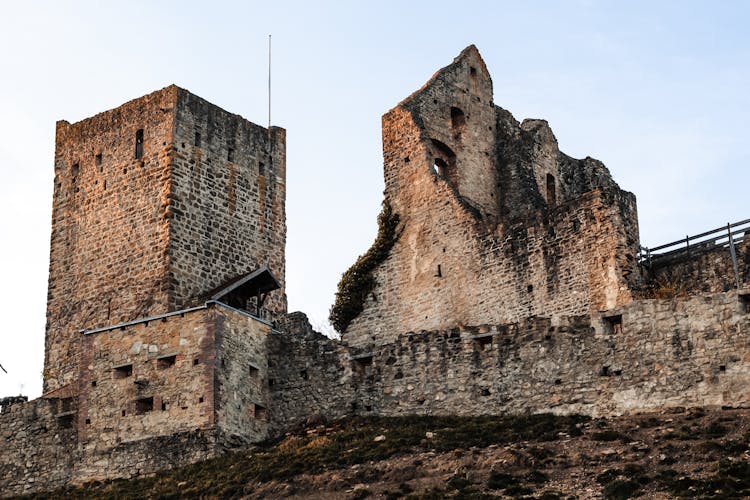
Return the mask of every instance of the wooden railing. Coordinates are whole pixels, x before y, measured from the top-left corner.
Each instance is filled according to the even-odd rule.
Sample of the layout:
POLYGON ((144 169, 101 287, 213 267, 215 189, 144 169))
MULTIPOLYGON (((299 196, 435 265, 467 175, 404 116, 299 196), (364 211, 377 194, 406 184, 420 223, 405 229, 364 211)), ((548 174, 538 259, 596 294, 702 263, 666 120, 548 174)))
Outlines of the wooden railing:
POLYGON ((638 256, 638 261, 640 265, 648 267, 666 259, 689 258, 717 248, 726 248, 730 255, 738 288, 741 286, 739 274, 736 250, 735 246, 746 238, 750 238, 750 219, 749 219, 691 236, 687 236, 683 239, 651 248, 641 246, 638 256))

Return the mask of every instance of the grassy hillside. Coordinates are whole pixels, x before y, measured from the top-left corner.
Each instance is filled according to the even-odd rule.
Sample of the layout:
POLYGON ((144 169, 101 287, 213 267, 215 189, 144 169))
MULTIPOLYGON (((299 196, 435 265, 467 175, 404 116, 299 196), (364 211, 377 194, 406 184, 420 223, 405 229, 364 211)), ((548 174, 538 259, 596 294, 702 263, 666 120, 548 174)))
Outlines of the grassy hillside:
POLYGON ((532 498, 545 500, 576 498, 738 498, 750 495, 750 430, 747 410, 694 410, 607 419, 591 419, 579 416, 530 415, 511 417, 450 418, 438 417, 384 418, 351 418, 292 432, 280 439, 224 457, 138 479, 88 484, 81 488, 54 491, 34 498, 242 498, 430 498, 532 498))

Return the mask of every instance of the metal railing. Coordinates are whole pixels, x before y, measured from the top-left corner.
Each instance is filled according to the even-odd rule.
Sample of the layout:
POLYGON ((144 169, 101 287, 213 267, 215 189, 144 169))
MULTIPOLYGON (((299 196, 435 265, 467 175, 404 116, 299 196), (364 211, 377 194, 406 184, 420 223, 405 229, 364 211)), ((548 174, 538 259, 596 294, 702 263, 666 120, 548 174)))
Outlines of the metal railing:
POLYGON ((651 248, 641 246, 638 255, 639 264, 650 268, 653 264, 666 259, 689 258, 717 248, 726 248, 729 252, 738 289, 741 285, 736 250, 735 246, 746 238, 750 238, 750 219, 738 222, 692 236, 687 236, 683 239, 651 248))

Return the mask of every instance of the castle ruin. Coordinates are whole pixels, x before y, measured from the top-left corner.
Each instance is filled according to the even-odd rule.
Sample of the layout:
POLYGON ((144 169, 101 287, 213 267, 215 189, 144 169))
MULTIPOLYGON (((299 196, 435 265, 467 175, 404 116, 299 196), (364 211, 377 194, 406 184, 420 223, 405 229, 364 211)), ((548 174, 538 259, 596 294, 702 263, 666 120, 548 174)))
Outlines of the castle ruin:
POLYGON ((464 415, 543 412, 609 415, 682 406, 746 406, 750 400, 750 238, 728 227, 728 242, 716 239, 666 254, 640 248, 635 197, 618 187, 601 161, 573 159, 560 152, 551 129, 543 120, 518 120, 494 103, 491 78, 477 49, 472 45, 383 118, 385 198, 377 241, 344 276, 330 317, 343 336, 338 342, 313 331, 303 313, 287 314, 285 292, 285 130, 255 125, 173 85, 78 123, 58 122, 43 395, 34 401, 7 400, 0 414, 0 488, 9 493, 31 492, 98 479, 133 476, 209 458, 230 447, 261 441, 311 417, 339 418, 348 415, 464 415), (680 283, 679 293, 659 298, 654 283, 680 283))

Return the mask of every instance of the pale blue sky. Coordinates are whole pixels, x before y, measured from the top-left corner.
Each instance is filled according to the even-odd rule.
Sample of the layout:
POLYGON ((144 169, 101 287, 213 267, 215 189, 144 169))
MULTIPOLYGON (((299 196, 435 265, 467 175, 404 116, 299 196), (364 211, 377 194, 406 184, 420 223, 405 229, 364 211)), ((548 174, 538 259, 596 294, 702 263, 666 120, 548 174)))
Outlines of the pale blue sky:
POLYGON ((0 290, 4 326, 0 332, 0 362, 10 373, 0 373, 0 394, 40 394, 49 242, 55 120, 76 121, 173 83, 260 124, 266 125, 267 34, 273 33, 273 124, 287 128, 288 213, 287 278, 290 309, 304 309, 316 325, 324 324, 340 274, 368 247, 375 235, 375 219, 383 195, 380 116, 421 85, 469 44, 476 43, 493 77, 496 103, 520 118, 547 118, 564 152, 575 157, 593 156, 605 162, 620 185, 638 196, 642 243, 650 246, 749 217, 747 198, 750 182, 747 143, 750 77, 750 2, 609 2, 579 1, 495 2, 461 1, 295 2, 0 1, 0 176, 0 267, 5 284, 0 290))

